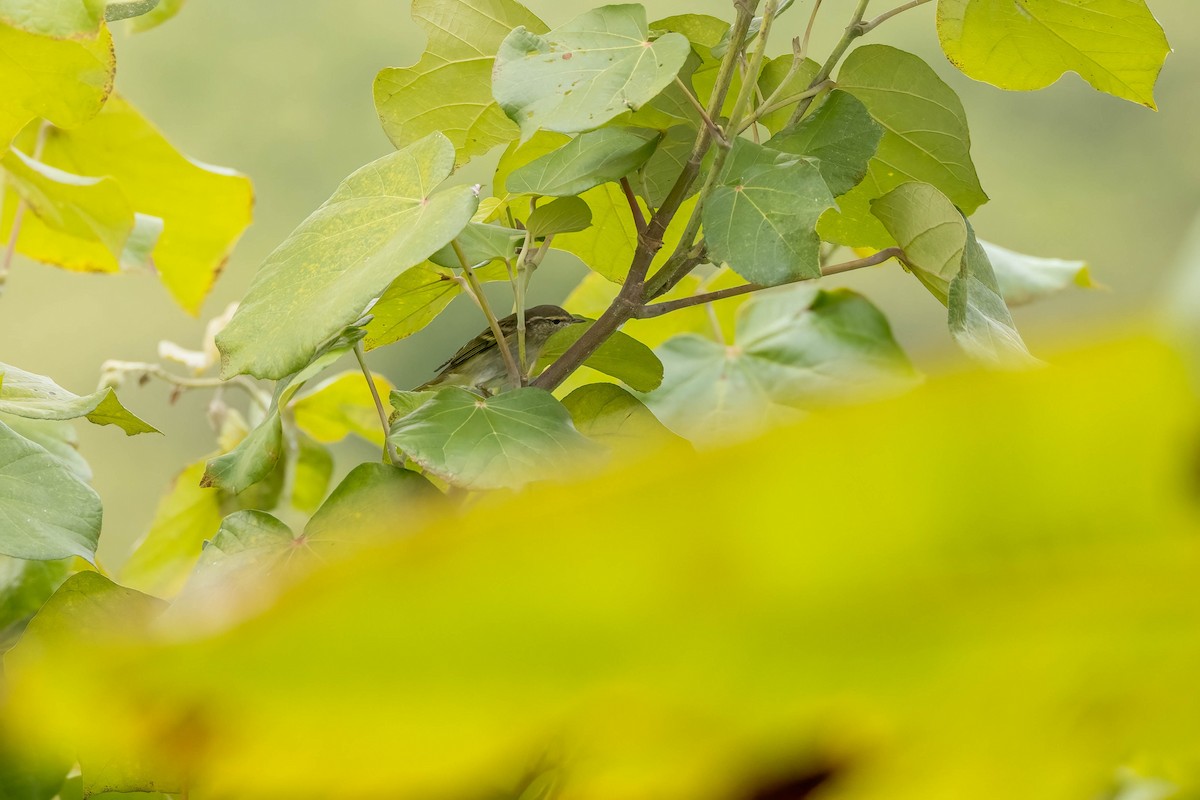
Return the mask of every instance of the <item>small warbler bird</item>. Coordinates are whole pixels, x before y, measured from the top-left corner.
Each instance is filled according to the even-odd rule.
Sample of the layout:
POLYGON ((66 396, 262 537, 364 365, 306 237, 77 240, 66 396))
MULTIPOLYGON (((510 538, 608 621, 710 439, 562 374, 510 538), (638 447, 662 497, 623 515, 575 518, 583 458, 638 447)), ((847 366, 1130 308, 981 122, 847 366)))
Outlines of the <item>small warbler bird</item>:
MULTIPOLYGON (((413 391, 420 391, 443 386, 459 386, 493 394, 505 388, 510 381, 505 362, 490 326, 462 347, 451 359, 439 366, 439 374, 432 380, 418 387, 413 391)), ((554 305, 541 305, 526 310, 525 319, 525 342, 526 362, 531 365, 535 363, 548 341, 555 332, 571 325, 588 321, 554 305)), ((513 313, 497 322, 515 362, 518 358, 517 314, 513 313)))

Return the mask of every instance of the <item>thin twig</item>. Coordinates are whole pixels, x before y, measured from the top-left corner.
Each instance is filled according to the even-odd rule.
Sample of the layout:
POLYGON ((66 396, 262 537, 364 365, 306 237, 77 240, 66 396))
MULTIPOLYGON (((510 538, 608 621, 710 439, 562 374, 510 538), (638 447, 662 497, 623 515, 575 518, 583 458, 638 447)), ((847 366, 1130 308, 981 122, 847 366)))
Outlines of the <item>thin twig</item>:
POLYGON ((816 19, 823 0, 815 0, 803 38, 799 47, 796 53, 798 60, 803 61, 807 56, 816 19))
POLYGON ((253 381, 243 375, 226 380, 216 377, 189 377, 177 375, 168 371, 158 364, 146 362, 132 362, 109 360, 102 365, 102 375, 115 373, 121 375, 133 374, 149 376, 163 381, 173 386, 184 389, 205 388, 223 389, 228 386, 235 386, 245 391, 264 411, 270 408, 270 400, 253 381))
POLYGON ((620 184, 629 206, 638 235, 641 236, 646 230, 647 224, 641 208, 638 203, 636 196, 627 177, 620 178, 620 184))
POLYGON ((873 30, 881 24, 891 18, 895 16, 911 9, 930 2, 932 0, 912 0, 904 4, 861 24, 862 35, 873 30))
POLYGON ((714 138, 722 142, 726 141, 725 133, 719 125, 713 119, 703 105, 682 80, 677 75, 674 80, 677 85, 682 91, 684 95, 698 113, 705 124, 709 129, 714 138))
POLYGON ((459 260, 465 277, 470 287, 470 293, 486 317, 509 374, 510 379, 514 387, 518 387, 522 385, 520 370, 507 343, 496 318, 483 292, 482 286, 475 275, 460 245, 456 239, 450 242, 459 260))
MULTIPOLYGON (((636 317, 643 319, 657 317, 673 311, 770 288, 775 288, 754 284, 743 285, 664 302, 647 305, 638 310, 636 317)), ((893 247, 878 252, 868 257, 829 266, 822 270, 822 277, 880 264, 902 255, 900 248, 893 247)), ((777 285, 787 285, 812 280, 810 276, 777 285)))
MULTIPOLYGON (((818 73, 811 82, 809 88, 814 88, 828 80, 839 62, 855 39, 863 35, 862 20, 870 0, 858 0, 858 4, 849 24, 844 31, 843 35, 818 73)), ((800 101, 790 117, 786 127, 791 127, 797 124, 803 117, 812 103, 812 97, 800 101)))
MULTIPOLYGON (((671 189, 639 238, 627 275, 617 296, 591 327, 530 384, 552 391, 600 347, 645 301, 647 276, 650 266, 662 245, 666 229, 689 194, 692 185, 699 174, 701 163, 711 144, 711 131, 707 125, 699 129, 691 152, 671 189)), ((722 60, 708 104, 709 117, 715 115, 722 108, 731 83, 739 48, 731 47, 722 60)), ((759 0, 735 0, 736 16, 731 31, 731 41, 743 43, 759 0)), ((690 249, 690 241, 682 242, 676 253, 690 249)), ((695 239, 695 231, 691 232, 691 240, 695 239)), ((720 148, 720 154, 728 151, 720 148)))
POLYGON ((378 414, 384 437, 383 453, 385 461, 390 464, 401 465, 399 454, 389 440, 390 432, 390 426, 388 420, 388 414, 385 409, 380 395, 376 386, 373 376, 366 363, 362 344, 361 340, 354 345, 354 353, 368 386, 378 414))
POLYGON ((833 80, 827 80, 802 92, 760 107, 742 126, 739 133, 755 123, 763 117, 790 104, 814 97, 827 90, 837 85, 833 80))

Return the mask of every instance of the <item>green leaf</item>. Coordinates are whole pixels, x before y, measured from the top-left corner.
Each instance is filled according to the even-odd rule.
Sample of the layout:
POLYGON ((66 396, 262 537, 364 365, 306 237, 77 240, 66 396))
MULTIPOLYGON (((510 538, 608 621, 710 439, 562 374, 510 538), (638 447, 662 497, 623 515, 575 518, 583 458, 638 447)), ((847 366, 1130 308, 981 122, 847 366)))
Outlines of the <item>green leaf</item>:
POLYGON ((334 468, 333 457, 329 449, 302 432, 297 432, 296 437, 297 452, 294 467, 291 494, 291 503, 296 509, 308 513, 315 511, 324 499, 328 490, 334 468))
MULTIPOLYGON (((694 146, 697 134, 696 126, 682 124, 672 126, 666 130, 653 153, 640 170, 640 179, 634 182, 634 188, 639 191, 652 208, 657 208, 661 206, 683 170, 694 146)), ((694 185, 689 190, 689 197, 700 189, 694 185)))
POLYGON ((959 211, 948 198, 934 187, 924 183, 908 182, 871 202, 872 213, 905 253, 905 262, 934 295, 945 304, 950 281, 960 273, 967 240, 966 226, 959 211))
POLYGON ((58 39, 82 40, 94 39, 101 34, 104 23, 138 16, 150 12, 158 4, 158 0, 0 0, 0 22, 36 35, 58 39))
MULTIPOLYGON (((252 219, 253 191, 249 179, 229 169, 202 164, 180 152, 124 98, 113 95, 96 118, 70 131, 52 130, 47 137, 40 161, 76 175, 104 175, 116 182, 134 213, 161 219, 164 225, 155 243, 145 219, 125 244, 127 261, 143 260, 152 253, 156 272, 175 301, 188 312, 196 315, 240 236, 252 219)), ((40 219, 26 215, 17 243, 17 250, 30 258, 73 270, 114 272, 120 268, 120 257, 98 241, 89 242, 47 226, 40 219)), ((20 138, 22 149, 31 153, 36 132, 30 127, 20 138)), ((11 217, 6 215, 2 227, 7 238, 11 227, 11 217)))
POLYGON ((801 278, 820 276, 819 251, 820 241, 815 230, 818 218, 835 203, 818 168, 807 161, 771 163, 784 157, 774 151, 737 138, 720 182, 702 208, 705 237, 714 260, 724 262, 748 281, 764 285, 773 285, 801 278))
POLYGON ((372 318, 365 326, 364 348, 371 350, 405 338, 422 329, 447 307, 462 290, 450 270, 424 262, 409 269, 396 278, 369 311, 372 318))
MULTIPOLYGON (((515 260, 518 248, 524 240, 523 231, 497 225, 475 222, 470 222, 455 238, 464 253, 469 266, 478 267, 496 260, 515 260)), ((457 269, 461 268, 461 262, 452 245, 448 244, 429 256, 429 260, 436 265, 446 268, 457 269)))
POLYGON ((539 205, 530 213, 526 223, 532 239, 539 240, 551 235, 579 232, 587 229, 592 223, 592 211, 585 201, 578 197, 562 197, 545 204, 539 205))
POLYGON ((871 203, 873 212, 904 251, 904 262, 928 290, 948 308, 948 321, 952 335, 968 354, 992 364, 1026 365, 1032 362, 1002 297, 986 253, 976 240, 969 223, 947 197, 928 184, 906 183, 871 203))
POLYGON ((708 443, 762 431, 772 422, 794 418, 797 412, 892 393, 912 385, 915 376, 911 364, 894 339, 886 318, 868 300, 848 290, 822 291, 800 285, 757 296, 740 310, 735 340, 729 346, 691 333, 672 338, 656 350, 666 369, 662 386, 642 399, 668 427, 695 442, 708 443))
POLYGON ((57 40, 26 32, 0 23, 0 50, 5 56, 0 62, 0 86, 5 87, 0 97, 0 149, 6 149, 15 136, 32 120, 44 118, 60 128, 74 128, 98 114, 112 90, 115 62, 112 39, 107 27, 102 25, 98 36, 90 40, 57 40))
POLYGON ((413 67, 383 69, 374 80, 374 100, 385 132, 396 148, 404 148, 437 131, 448 137, 456 150, 459 165, 517 137, 519 131, 494 101, 490 88, 495 54, 504 38, 515 26, 542 33, 548 29, 537 17, 514 0, 416 0, 412 5, 412 18, 428 37, 426 51, 413 67))
POLYGON ((610 448, 619 455, 635 454, 670 447, 688 448, 686 442, 667 429, 643 403, 624 389, 613 384, 604 383, 581 386, 570 393, 562 402, 570 413, 577 429, 581 434, 610 448))
POLYGON ((1001 294, 1009 307, 1026 304, 1046 296, 1072 287, 1085 288, 1095 288, 1087 262, 1030 256, 981 240, 980 244, 986 253, 994 271, 1001 294))
MULTIPOLYGON (((784 55, 769 60, 764 65, 758 80, 759 90, 764 98, 770 97, 787 77, 793 62, 793 55, 784 55)), ((780 90, 776 100, 783 100, 806 91, 820 69, 820 64, 807 57, 800 67, 780 90)), ((759 118, 758 122, 772 134, 776 134, 783 130, 790 118, 794 106, 788 105, 759 118)))
POLYGON ((964 221, 969 235, 961 271, 950 284, 947 303, 949 326, 951 333, 960 346, 970 355, 982 361, 999 366, 1027 366, 1037 363, 1029 353, 1015 325, 998 285, 986 252, 978 242, 970 225, 964 221))
MULTIPOLYGON (((0 412, 0 420, 19 435, 41 446, 84 482, 90 482, 93 476, 91 468, 78 449, 78 436, 73 423, 65 421, 29 419, 24 417, 0 412)), ((4 377, 0 373, 0 387, 4 377)))
POLYGON ((965 112, 956 93, 919 57, 884 45, 868 45, 850 52, 837 77, 838 88, 858 98, 886 131, 864 179, 855 189, 838 199, 839 211, 830 211, 821 221, 819 231, 825 240, 847 245, 883 248, 893 244, 884 229, 871 214, 869 202, 907 181, 920 181, 934 185, 968 216, 988 199, 980 186, 970 155, 970 139, 965 112))
POLYGON ((13 366, 0 363, 0 411, 29 419, 50 420, 66 420, 84 417, 96 425, 116 425, 128 435, 160 432, 124 408, 111 388, 102 389, 85 396, 79 396, 64 389, 45 376, 30 373, 13 366))
MULTIPOLYGON (((0 555, 0 652, 6 651, 20 636, 28 619, 32 617, 71 572, 71 559, 35 561, 0 555)), ((13 795, 4 793, 6 776, 4 770, 6 758, 0 758, 0 796, 8 798, 13 795)))
POLYGON ((165 496, 160 500, 149 529, 136 545, 121 573, 121 580, 132 588, 161 597, 172 597, 181 590, 200 555, 204 541, 212 537, 222 523, 221 499, 218 493, 199 486, 206 467, 206 460, 202 459, 184 468, 173 480, 165 496))
POLYGON ((306 220, 265 260, 229 325, 217 337, 224 377, 247 373, 262 378, 281 378, 307 365, 321 344, 361 317, 365 308, 402 272, 419 264, 458 235, 470 220, 478 202, 472 188, 460 185, 435 194, 432 190, 449 176, 454 166, 454 148, 445 136, 436 133, 363 167, 344 180, 332 197, 306 220))
POLYGON ((410 413, 435 396, 437 390, 408 391, 394 390, 389 394, 389 402, 394 410, 390 416, 391 422, 410 413))
POLYGON ((576 470, 589 454, 589 442, 576 431, 565 408, 547 392, 534 388, 520 388, 485 399, 462 388, 441 389, 432 399, 393 423, 390 441, 424 469, 456 485, 471 489, 490 489, 521 486, 532 481, 562 478, 576 470))
POLYGON ((18 150, 9 149, 0 162, 7 175, 9 185, 46 227, 63 235, 98 244, 113 256, 115 266, 143 266, 163 229, 162 219, 136 214, 129 204, 118 182, 111 178, 94 178, 78 176, 49 166, 33 159, 18 150))
MULTIPOLYGON (((291 410, 296 426, 319 443, 337 442, 352 434, 379 445, 383 444, 384 436, 373 397, 360 370, 352 370, 330 377, 291 404, 291 410)), ((390 381, 377 374, 373 374, 373 380, 380 397, 385 397, 393 390, 390 381)))
POLYGON ((1037 90, 1051 85, 1069 70, 1077 73, 1097 90, 1156 109, 1153 89, 1170 47, 1161 27, 1143 0, 1036 0, 939 0, 937 14, 939 38, 947 58, 968 76, 1010 90, 1037 90))
POLYGON ((636 110, 655 98, 677 76, 691 48, 686 37, 670 32, 651 42, 643 6, 634 4, 605 6, 589 11, 544 36, 524 26, 516 28, 501 42, 493 73, 493 95, 509 118, 517 123, 525 140, 541 129, 573 134, 594 129, 628 110, 636 110))
POLYGON ((508 176, 506 183, 507 191, 552 196, 573 196, 604 183, 617 181, 640 167, 651 155, 660 139, 653 132, 642 129, 604 128, 574 138, 564 146, 517 169, 508 176))
MULTIPOLYGON (((585 361, 584 365, 620 380, 639 391, 648 392, 658 387, 663 377, 663 365, 651 349, 627 334, 617 331, 600 345, 598 349, 585 361)), ((592 323, 572 325, 554 333, 544 347, 538 359, 539 369, 544 368, 558 358, 591 327, 592 323)))
POLYGON ((580 232, 555 236, 552 247, 575 255, 589 268, 616 283, 621 283, 626 275, 636 247, 637 231, 628 203, 621 188, 614 184, 604 184, 584 193, 581 197, 591 210, 591 226, 580 232))
POLYGON ((429 517, 430 510, 438 506, 444 498, 426 478, 413 471, 382 463, 364 463, 356 466, 334 490, 306 525, 303 535, 310 547, 327 548, 336 547, 349 533, 361 541, 396 537, 410 532, 429 517))
MULTIPOLYGON (((284 450, 284 442, 281 412, 305 383, 351 351, 355 343, 362 338, 363 330, 351 326, 320 347, 311 362, 298 372, 277 382, 271 403, 262 422, 245 436, 231 451, 209 461, 201 482, 202 487, 217 487, 236 495, 240 494, 253 485, 277 473, 276 466, 284 450)), ((257 498, 251 497, 250 503, 257 505, 257 498)), ((272 490, 267 497, 276 493, 272 490)))
POLYGON ((773 137, 766 143, 767 147, 786 153, 818 159, 816 165, 833 195, 837 197, 845 194, 862 182, 867 173, 870 160, 874 157, 885 130, 875 121, 862 103, 852 95, 842 91, 832 91, 814 112, 804 118, 796 129, 773 137))

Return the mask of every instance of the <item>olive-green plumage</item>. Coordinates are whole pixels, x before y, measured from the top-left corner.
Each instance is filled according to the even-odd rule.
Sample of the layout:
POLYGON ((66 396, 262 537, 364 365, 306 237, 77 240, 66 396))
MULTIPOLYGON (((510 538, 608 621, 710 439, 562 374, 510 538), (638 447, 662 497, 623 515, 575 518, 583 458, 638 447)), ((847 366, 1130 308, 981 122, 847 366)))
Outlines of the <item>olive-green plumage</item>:
MULTIPOLYGON (((431 389, 440 386, 460 386, 495 394, 509 384, 508 372, 490 326, 462 347, 453 357, 439 367, 439 373, 435 378, 419 387, 415 391, 431 389)), ((570 325, 587 321, 570 313, 556 305, 541 305, 526 310, 525 335, 526 362, 534 364, 551 336, 556 332, 570 325)), ((518 351, 517 330, 517 315, 513 313, 497 322, 506 343, 516 360, 518 351)))

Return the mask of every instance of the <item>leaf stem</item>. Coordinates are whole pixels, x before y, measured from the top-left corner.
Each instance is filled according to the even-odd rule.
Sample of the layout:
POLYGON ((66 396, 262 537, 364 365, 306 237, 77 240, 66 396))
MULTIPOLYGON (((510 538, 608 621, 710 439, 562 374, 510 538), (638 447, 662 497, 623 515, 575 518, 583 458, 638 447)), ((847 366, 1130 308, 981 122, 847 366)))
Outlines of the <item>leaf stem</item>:
MULTIPOLYGON (((858 0, 858 4, 852 17, 841 38, 820 70, 809 85, 811 89, 828 80, 839 62, 855 39, 863 35, 862 21, 868 7, 870 0, 858 0)), ((800 101, 790 117, 786 127, 791 127, 797 124, 803 117, 812 103, 812 96, 800 101)))
POLYGON ((674 81, 681 90, 686 98, 698 113, 714 138, 719 141, 724 142, 726 139, 725 133, 722 129, 715 121, 699 100, 686 85, 683 80, 676 75, 674 81))
POLYGON ((377 388, 372 374, 366 363, 361 340, 354 344, 354 353, 368 386, 378 414, 384 436, 383 454, 386 464, 401 465, 399 454, 389 440, 390 432, 390 426, 388 420, 388 416, 377 388))
POLYGON ((860 24, 862 34, 868 33, 884 22, 893 17, 904 12, 930 2, 930 0, 910 0, 910 1, 878 16, 869 21, 860 24))
POLYGON ((799 46, 795 51, 797 60, 803 62, 807 57, 813 31, 815 26, 815 22, 823 0, 815 0, 803 37, 799 46))
POLYGON ((641 208, 638 203, 631 185, 627 177, 620 178, 620 184, 631 211, 631 213, 638 235, 641 236, 646 230, 647 224, 641 208))
POLYGON ((499 325, 498 321, 490 307, 481 285, 466 258, 465 254, 456 238, 450 242, 459 260, 470 289, 469 293, 475 300, 487 319, 488 323, 505 364, 514 388, 522 386, 521 373, 508 344, 499 325))
POLYGON ((836 83, 830 79, 799 93, 780 100, 765 104, 755 111, 751 116, 742 126, 739 133, 754 124, 764 116, 799 101, 813 98, 826 90, 835 87, 836 83))
MULTIPOLYGON (((636 317, 641 319, 652 318, 680 309, 713 302, 719 300, 767 289, 771 287, 754 284, 743 285, 669 301, 644 306, 637 312, 636 317)), ((892 258, 899 257, 902 253, 901 248, 893 247, 878 252, 868 257, 829 266, 822 270, 822 277, 880 264, 892 258)), ((814 279, 806 277, 776 285, 787 285, 814 279)))

